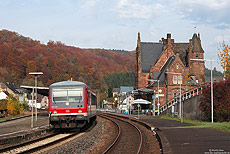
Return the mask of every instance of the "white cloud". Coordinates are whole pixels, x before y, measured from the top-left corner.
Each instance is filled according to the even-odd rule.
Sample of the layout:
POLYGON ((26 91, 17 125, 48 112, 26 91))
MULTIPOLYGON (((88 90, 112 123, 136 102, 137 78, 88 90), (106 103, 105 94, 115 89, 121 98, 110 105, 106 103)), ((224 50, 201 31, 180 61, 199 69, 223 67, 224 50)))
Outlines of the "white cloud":
POLYGON ((165 8, 162 4, 158 3, 154 4, 142 4, 135 0, 119 0, 119 2, 117 4, 116 8, 115 8, 121 18, 132 18, 147 19, 151 18, 154 15, 158 15, 162 13, 162 12, 166 12, 165 8))
POLYGON ((230 27, 230 20, 229 16, 230 12, 230 1, 228 0, 179 0, 171 2, 171 4, 169 0, 164 0, 170 3, 169 4, 173 9, 170 10, 173 12, 179 14, 181 18, 187 19, 192 21, 196 24, 207 24, 219 29, 226 29, 230 27))
POLYGON ((191 6, 203 6, 213 10, 218 10, 228 8, 229 4, 230 6, 230 1, 228 0, 177 0, 176 3, 179 4, 183 4, 191 6))
POLYGON ((84 9, 86 8, 90 8, 95 6, 98 1, 99 0, 86 0, 82 6, 80 7, 84 9))

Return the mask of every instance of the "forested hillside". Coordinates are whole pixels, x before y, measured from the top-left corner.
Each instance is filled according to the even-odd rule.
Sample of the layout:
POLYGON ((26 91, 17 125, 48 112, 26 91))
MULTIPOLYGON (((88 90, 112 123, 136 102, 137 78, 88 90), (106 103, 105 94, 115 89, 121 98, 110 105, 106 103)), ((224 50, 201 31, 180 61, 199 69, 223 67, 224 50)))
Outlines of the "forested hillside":
MULTIPOLYGON (((216 70, 216 67, 214 67, 213 72, 212 70, 214 82, 217 82, 223 80, 224 76, 222 72, 216 70)), ((206 83, 209 83, 211 80, 211 70, 207 68, 205 68, 206 79, 206 83)))
POLYGON ((0 81, 4 81, 13 82, 19 85, 24 84, 32 84, 33 80, 29 73, 30 72, 40 71, 45 74, 39 78, 40 84, 42 86, 49 86, 51 83, 59 81, 68 80, 71 78, 74 80, 82 81, 88 84, 95 89, 100 89, 108 87, 104 81, 103 83, 103 78, 106 78, 110 75, 116 73, 121 73, 132 72, 134 69, 135 54, 132 52, 107 50, 103 49, 83 49, 71 46, 68 46, 63 43, 50 41, 47 45, 39 43, 41 41, 34 40, 20 35, 15 32, 13 32, 6 30, 0 30, 0 81))
POLYGON ((109 75, 107 78, 105 77, 104 76, 103 81, 109 86, 107 87, 116 88, 120 88, 120 86, 134 86, 134 71, 130 72, 122 73, 116 73, 109 75))

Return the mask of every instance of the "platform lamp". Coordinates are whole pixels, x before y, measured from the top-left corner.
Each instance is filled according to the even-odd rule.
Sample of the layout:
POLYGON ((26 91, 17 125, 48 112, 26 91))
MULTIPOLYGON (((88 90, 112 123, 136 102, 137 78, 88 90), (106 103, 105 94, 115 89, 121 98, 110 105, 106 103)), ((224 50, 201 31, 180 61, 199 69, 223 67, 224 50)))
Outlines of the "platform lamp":
POLYGON ((214 110, 213 112, 214 108, 213 110, 214 107, 213 102, 213 79, 212 75, 213 77, 212 73, 213 69, 212 66, 213 68, 212 64, 213 60, 211 59, 189 59, 192 61, 201 61, 205 62, 206 61, 210 61, 211 67, 211 120, 212 124, 214 120, 213 119, 213 114, 214 110))
MULTIPOLYGON (((30 72, 29 75, 34 75, 35 76, 35 119, 37 122, 37 77, 44 74, 42 73, 44 72, 30 72)), ((34 98, 32 97, 32 103, 34 100, 33 101, 34 98)), ((33 92, 34 94, 34 89, 33 92)), ((33 106, 32 107, 33 109, 33 106)), ((33 112, 32 113, 33 115, 33 112)))

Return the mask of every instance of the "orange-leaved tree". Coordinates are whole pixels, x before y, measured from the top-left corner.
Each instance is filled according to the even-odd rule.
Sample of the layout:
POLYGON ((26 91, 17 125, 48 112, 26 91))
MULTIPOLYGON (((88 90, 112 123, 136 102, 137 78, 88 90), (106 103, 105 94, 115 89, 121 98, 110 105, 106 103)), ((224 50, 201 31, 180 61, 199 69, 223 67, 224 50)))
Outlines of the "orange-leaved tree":
POLYGON ((19 115, 23 114, 24 110, 23 106, 19 101, 19 100, 15 98, 11 95, 8 96, 7 109, 8 113, 12 115, 16 115, 21 114, 19 115))
POLYGON ((224 70, 224 75, 225 77, 229 77, 230 75, 230 59, 229 54, 230 50, 230 46, 225 44, 223 40, 223 42, 220 46, 220 50, 219 48, 220 51, 218 55, 219 60, 218 64, 219 63, 224 70))

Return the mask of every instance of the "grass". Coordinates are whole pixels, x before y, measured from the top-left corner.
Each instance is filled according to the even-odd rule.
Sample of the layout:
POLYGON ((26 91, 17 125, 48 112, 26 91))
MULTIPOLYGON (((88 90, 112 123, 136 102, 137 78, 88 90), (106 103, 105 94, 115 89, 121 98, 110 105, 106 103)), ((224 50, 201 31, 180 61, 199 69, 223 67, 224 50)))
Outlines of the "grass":
MULTIPOLYGON (((183 119, 183 122, 187 123, 194 124, 194 126, 181 126, 177 128, 208 128, 222 131, 230 133, 230 122, 213 122, 215 123, 201 121, 197 120, 185 119, 183 119)), ((171 117, 168 115, 163 115, 159 118, 164 119, 166 119, 180 121, 180 119, 179 118, 175 118, 171 117)))

